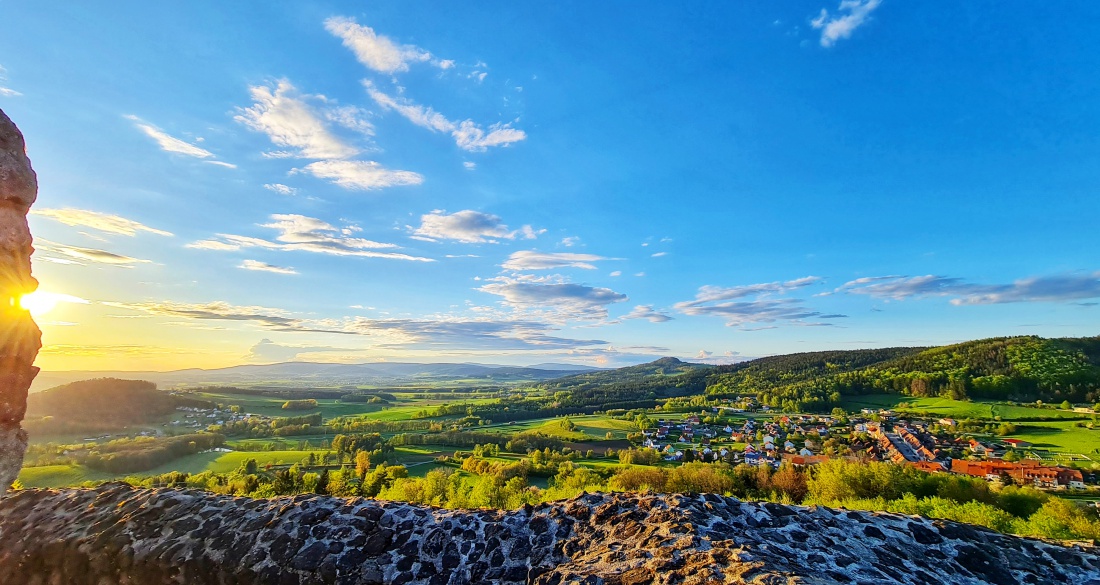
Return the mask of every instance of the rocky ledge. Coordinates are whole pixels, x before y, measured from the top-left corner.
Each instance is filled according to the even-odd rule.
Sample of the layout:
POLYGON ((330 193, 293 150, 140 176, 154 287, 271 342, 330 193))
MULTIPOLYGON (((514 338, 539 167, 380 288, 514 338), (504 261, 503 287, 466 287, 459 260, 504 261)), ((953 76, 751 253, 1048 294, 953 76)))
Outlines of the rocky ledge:
POLYGON ((313 496, 259 500, 218 496, 196 491, 136 489, 124 484, 109 484, 96 489, 24 490, 0 501, 0 583, 43 584, 216 584, 525 583, 722 583, 770 585, 853 583, 962 584, 1066 583, 1100 585, 1100 555, 1090 548, 1071 547, 1007 536, 971 526, 898 515, 744 502, 719 496, 599 494, 513 511, 454 511, 381 501, 313 496))

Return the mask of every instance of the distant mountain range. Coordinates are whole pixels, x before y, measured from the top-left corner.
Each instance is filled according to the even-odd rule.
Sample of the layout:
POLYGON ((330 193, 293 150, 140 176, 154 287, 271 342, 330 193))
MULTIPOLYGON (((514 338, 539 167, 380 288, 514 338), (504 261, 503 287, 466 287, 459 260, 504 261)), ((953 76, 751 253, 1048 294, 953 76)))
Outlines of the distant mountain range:
POLYGON ((288 362, 264 365, 244 365, 215 369, 188 369, 165 372, 147 371, 43 371, 37 377, 30 391, 35 392, 76 381, 97 378, 141 379, 153 382, 164 389, 183 385, 266 384, 294 387, 312 386, 375 385, 408 386, 475 379, 490 384, 542 381, 569 375, 598 371, 599 368, 569 364, 544 363, 529 367, 490 365, 470 363, 414 363, 382 362, 363 364, 343 364, 300 362, 288 362))

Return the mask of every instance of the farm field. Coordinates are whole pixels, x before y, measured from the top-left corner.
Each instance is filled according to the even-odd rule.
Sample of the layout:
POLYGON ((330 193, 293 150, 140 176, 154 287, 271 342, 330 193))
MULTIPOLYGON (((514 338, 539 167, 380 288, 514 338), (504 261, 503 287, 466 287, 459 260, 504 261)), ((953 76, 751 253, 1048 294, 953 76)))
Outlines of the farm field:
POLYGON ((841 407, 850 412, 858 412, 861 408, 890 409, 897 409, 899 404, 906 403, 910 405, 909 410, 920 411, 929 415, 962 419, 979 419, 1008 421, 1033 418, 1057 418, 1071 420, 1087 418, 1089 416, 1069 411, 1004 404, 1005 403, 977 401, 960 401, 943 398, 926 398, 895 395, 876 394, 874 395, 848 396, 841 402, 841 407))
POLYGON ((1020 432, 1009 435, 1008 437, 1022 440, 1032 443, 1033 447, 1040 449, 1046 449, 1053 452, 1088 454, 1096 456, 1100 460, 1100 430, 1093 430, 1076 426, 1075 422, 1049 421, 1019 424, 1020 432))

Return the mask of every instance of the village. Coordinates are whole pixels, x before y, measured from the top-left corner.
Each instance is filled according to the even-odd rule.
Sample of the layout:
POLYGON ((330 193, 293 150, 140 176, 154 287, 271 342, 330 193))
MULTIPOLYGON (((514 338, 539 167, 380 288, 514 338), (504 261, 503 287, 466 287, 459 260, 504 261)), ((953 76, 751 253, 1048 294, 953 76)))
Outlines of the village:
POLYGON ((797 467, 816 465, 832 458, 867 461, 880 461, 912 466, 930 473, 951 473, 984 478, 995 483, 1022 485, 1046 489, 1083 489, 1089 486, 1081 470, 1059 465, 1048 465, 1037 459, 1018 455, 1032 445, 1016 439, 979 439, 970 434, 952 431, 958 426, 954 419, 902 420, 892 411, 864 409, 859 415, 770 414, 763 408, 759 412, 770 415, 769 419, 757 418, 742 408, 712 407, 710 414, 690 414, 679 420, 659 419, 656 425, 643 431, 642 447, 658 450, 666 461, 688 462, 694 461, 771 466, 778 469, 784 462, 797 467))

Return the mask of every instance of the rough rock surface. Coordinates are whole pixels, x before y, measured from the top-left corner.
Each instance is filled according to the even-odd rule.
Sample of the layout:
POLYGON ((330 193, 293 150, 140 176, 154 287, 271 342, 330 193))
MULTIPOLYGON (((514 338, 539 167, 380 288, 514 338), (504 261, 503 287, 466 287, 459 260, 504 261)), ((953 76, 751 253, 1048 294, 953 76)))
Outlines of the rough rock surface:
POLYGON ((216 584, 522 583, 557 584, 724 583, 770 585, 854 583, 969 584, 1062 583, 1100 585, 1100 556, 1096 551, 1007 536, 961 524, 896 515, 752 503, 711 495, 589 495, 512 512, 443 510, 407 504, 316 496, 255 500, 188 491, 135 489, 121 483, 93 489, 17 491, 0 503, 0 583, 43 584, 216 584))
POLYGON ((23 136, 13 122, 0 109, 0 498, 16 478, 22 465, 27 439, 21 425, 26 409, 28 390, 39 369, 32 365, 41 345, 41 334, 28 312, 21 309, 18 301, 21 296, 36 289, 38 283, 31 275, 30 255, 34 252, 26 216, 37 195, 37 178, 27 157, 23 136))

